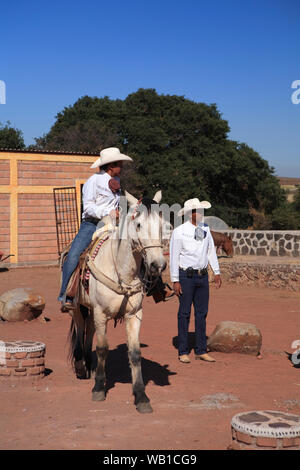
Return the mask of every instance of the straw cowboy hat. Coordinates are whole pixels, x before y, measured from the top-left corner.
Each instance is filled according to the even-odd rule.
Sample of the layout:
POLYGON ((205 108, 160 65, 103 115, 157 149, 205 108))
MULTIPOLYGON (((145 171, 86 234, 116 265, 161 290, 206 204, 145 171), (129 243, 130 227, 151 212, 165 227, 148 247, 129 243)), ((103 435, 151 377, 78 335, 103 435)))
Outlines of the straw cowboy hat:
POLYGON ((208 209, 212 206, 211 205, 208 201, 202 201, 200 202, 198 198, 193 198, 195 199, 192 199, 185 201, 184 206, 178 213, 178 216, 181 216, 193 210, 202 209, 208 209))
POLYGON ((100 167, 109 163, 115 162, 118 161, 132 161, 132 158, 124 154, 120 153, 119 149, 114 147, 110 147, 110 148, 103 149, 100 153, 100 158, 99 158, 92 164, 90 168, 95 168, 100 167))

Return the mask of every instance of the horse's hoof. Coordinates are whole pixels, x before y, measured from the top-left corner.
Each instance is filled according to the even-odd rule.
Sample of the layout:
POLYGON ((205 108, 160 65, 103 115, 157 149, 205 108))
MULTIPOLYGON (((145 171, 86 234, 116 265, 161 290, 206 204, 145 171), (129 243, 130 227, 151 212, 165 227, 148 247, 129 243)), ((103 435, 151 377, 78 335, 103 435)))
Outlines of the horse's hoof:
POLYGON ((92 392, 92 401, 104 401, 106 397, 105 393, 104 391, 100 391, 98 392, 92 392))
POLYGON ((82 373, 76 374, 77 379, 82 380, 86 380, 90 378, 88 377, 87 373, 83 372, 85 373, 82 373))
POLYGON ((87 371, 83 368, 81 369, 77 369, 76 371, 76 375, 77 379, 81 380, 85 380, 89 378, 87 371))
POLYGON ((149 402, 142 402, 138 404, 137 404, 136 408, 139 413, 144 413, 142 414, 148 413, 152 413, 153 411, 153 410, 149 402))

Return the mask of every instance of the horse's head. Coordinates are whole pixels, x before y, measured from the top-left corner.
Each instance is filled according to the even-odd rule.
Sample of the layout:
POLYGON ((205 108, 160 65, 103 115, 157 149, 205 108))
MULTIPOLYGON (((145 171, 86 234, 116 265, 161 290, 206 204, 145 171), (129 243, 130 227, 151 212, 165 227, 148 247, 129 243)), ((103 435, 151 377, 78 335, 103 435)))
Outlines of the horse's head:
POLYGON ((162 245, 163 241, 164 223, 163 217, 159 211, 159 205, 162 195, 160 190, 155 195, 153 199, 145 198, 138 200, 133 196, 125 191, 126 198, 129 204, 129 212, 127 216, 128 223, 127 227, 127 231, 133 250, 141 254, 143 258, 146 269, 151 276, 155 276, 160 275, 162 271, 166 268, 166 262, 163 255, 162 245))

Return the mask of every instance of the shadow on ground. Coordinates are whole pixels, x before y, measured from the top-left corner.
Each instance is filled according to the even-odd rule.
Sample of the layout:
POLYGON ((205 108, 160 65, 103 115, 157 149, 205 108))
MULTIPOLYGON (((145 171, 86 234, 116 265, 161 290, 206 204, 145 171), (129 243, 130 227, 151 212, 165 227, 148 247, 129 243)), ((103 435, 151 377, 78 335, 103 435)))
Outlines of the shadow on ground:
MULTIPOLYGON (((128 359, 128 351, 126 343, 118 345, 115 349, 109 351, 108 357, 106 361, 106 375, 107 383, 106 387, 107 391, 113 388, 118 383, 132 383, 131 372, 128 359)), ((151 380, 155 385, 162 386, 166 386, 170 385, 169 376, 177 374, 168 369, 168 364, 162 365, 154 361, 147 359, 142 356, 141 362, 143 381, 144 379, 145 387, 151 380)), ((96 352, 93 350, 93 364, 96 364, 96 352)), ((141 343, 141 349, 149 346, 141 343)))

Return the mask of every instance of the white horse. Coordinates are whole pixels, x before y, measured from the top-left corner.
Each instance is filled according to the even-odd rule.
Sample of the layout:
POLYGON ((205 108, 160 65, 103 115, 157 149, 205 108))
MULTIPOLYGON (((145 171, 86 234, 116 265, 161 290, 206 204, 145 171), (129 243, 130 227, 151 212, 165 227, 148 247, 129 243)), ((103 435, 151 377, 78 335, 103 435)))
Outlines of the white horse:
POLYGON ((96 343, 97 365, 95 373, 95 385, 92 391, 92 400, 97 401, 105 400, 106 391, 105 363, 109 350, 106 333, 108 320, 124 319, 127 333, 128 356, 131 369, 133 393, 137 410, 142 413, 148 413, 153 411, 146 393, 141 371, 141 358, 139 334, 142 318, 142 302, 144 294, 143 274, 151 278, 159 276, 166 266, 162 248, 162 235, 165 223, 161 215, 157 210, 153 210, 161 200, 161 191, 157 191, 153 200, 145 198, 139 201, 129 193, 125 193, 129 207, 129 211, 123 221, 108 240, 104 242, 94 260, 89 259, 88 264, 91 273, 89 283, 89 295, 80 287, 77 302, 77 308, 74 312, 70 330, 71 354, 77 378, 89 378, 91 369, 91 352, 94 333, 96 334, 96 343), (126 230, 128 236, 122 236, 126 230))

